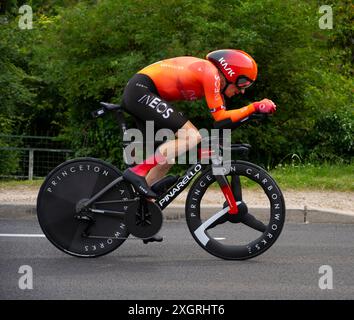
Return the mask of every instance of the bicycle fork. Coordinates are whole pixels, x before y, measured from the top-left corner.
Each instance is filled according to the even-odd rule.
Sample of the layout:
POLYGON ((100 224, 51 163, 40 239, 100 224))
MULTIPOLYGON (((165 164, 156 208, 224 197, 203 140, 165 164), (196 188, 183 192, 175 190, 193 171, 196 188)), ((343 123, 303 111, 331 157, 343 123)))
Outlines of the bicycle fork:
POLYGON ((228 213, 231 214, 237 214, 239 210, 234 196, 233 191, 225 175, 216 175, 215 177, 224 195, 230 209, 229 209, 228 213))

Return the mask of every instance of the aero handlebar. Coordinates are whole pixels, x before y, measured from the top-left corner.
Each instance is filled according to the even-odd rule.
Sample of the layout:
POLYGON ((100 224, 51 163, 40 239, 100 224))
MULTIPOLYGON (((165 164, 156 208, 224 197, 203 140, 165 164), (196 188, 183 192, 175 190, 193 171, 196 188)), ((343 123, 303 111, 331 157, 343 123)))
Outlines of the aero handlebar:
POLYGON ((219 121, 214 122, 214 128, 217 129, 229 129, 233 130, 239 127, 243 124, 247 123, 253 120, 258 120, 262 121, 268 118, 269 116, 268 114, 260 113, 255 113, 240 121, 236 122, 232 122, 230 118, 219 121))

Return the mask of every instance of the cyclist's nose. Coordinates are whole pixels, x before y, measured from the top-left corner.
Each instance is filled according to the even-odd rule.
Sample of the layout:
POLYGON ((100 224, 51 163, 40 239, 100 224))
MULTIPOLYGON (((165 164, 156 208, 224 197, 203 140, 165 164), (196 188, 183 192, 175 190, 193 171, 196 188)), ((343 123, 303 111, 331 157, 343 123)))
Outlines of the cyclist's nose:
POLYGON ((233 94, 244 94, 245 93, 245 89, 241 89, 235 88, 235 93, 233 94))

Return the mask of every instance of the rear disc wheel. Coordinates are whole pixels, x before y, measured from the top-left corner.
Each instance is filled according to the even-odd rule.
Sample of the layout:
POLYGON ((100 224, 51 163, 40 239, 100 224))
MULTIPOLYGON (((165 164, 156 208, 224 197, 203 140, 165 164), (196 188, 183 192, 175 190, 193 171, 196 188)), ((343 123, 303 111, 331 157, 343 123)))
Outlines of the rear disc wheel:
MULTIPOLYGON (((76 209, 78 204, 86 199, 90 199, 94 195, 115 179, 122 175, 114 166, 98 159, 90 158, 79 158, 62 163, 49 174, 40 188, 37 200, 37 216, 41 227, 48 240, 64 253, 79 257, 97 257, 108 253, 119 247, 130 234, 123 219, 108 215, 89 213, 90 218, 86 221, 77 219, 76 209), (92 238, 85 236, 85 230, 88 230, 89 234, 92 238)), ((119 211, 127 210, 127 206, 122 203, 116 203, 115 200, 128 200, 133 198, 133 191, 130 185, 122 181, 98 198, 91 206, 92 208, 119 211)))

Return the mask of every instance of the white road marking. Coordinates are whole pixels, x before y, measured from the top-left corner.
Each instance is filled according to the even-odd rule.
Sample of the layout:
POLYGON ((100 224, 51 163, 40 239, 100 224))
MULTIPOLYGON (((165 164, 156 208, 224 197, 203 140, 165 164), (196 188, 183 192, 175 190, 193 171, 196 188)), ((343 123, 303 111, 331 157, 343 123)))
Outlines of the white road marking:
POLYGON ((216 237, 213 239, 218 240, 225 240, 226 238, 221 237, 217 238, 216 237))
POLYGON ((45 235, 43 234, 0 234, 0 237, 45 237, 45 235))

